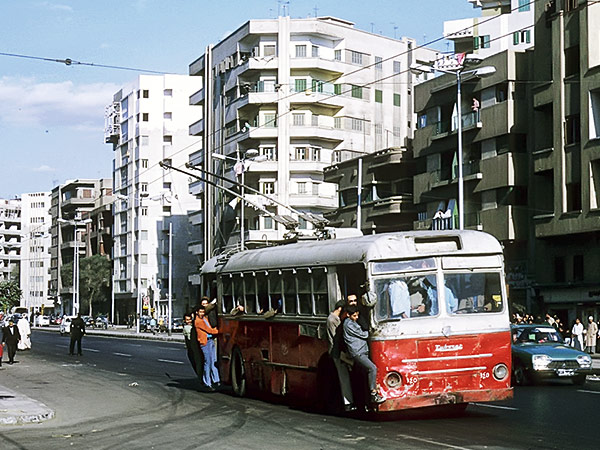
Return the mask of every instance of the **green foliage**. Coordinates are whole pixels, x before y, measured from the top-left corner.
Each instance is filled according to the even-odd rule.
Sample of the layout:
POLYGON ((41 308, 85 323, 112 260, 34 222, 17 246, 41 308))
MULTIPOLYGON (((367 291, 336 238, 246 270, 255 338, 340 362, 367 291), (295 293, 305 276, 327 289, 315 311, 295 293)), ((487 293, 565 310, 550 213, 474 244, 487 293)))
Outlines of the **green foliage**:
POLYGON ((0 309, 8 312, 14 306, 18 305, 22 297, 22 292, 17 281, 4 281, 0 283, 0 309))
POLYGON ((80 310, 84 312, 87 308, 89 315, 93 315, 93 310, 101 312, 107 312, 106 305, 110 297, 110 293, 112 266, 111 262, 106 257, 99 255, 93 255, 93 256, 81 259, 79 264, 80 274, 79 273, 80 310))

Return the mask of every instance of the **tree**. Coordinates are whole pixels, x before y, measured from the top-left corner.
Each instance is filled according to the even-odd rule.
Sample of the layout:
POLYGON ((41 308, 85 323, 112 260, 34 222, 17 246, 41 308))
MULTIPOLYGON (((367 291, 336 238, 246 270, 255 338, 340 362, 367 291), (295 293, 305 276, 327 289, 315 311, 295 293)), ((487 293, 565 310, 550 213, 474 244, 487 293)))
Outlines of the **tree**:
POLYGON ((81 259, 79 265, 79 282, 80 310, 84 310, 87 306, 90 316, 92 316, 94 303, 98 308, 109 299, 110 293, 112 265, 110 261, 105 256, 97 255, 81 259))
POLYGON ((0 308, 7 312, 9 312, 12 307, 18 305, 22 297, 22 292, 17 281, 4 281, 0 283, 0 308))

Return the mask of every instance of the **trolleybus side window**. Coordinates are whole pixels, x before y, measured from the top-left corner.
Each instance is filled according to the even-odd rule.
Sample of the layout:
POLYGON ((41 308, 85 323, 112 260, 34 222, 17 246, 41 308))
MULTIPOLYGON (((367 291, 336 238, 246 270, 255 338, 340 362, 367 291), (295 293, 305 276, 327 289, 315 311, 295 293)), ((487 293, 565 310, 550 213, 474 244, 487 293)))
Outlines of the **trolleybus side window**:
POLYGON ((499 312, 503 310, 501 286, 499 273, 444 273, 446 286, 453 292, 455 298, 446 296, 446 300, 448 312, 456 314, 486 313, 493 312, 499 312))
POLYGON ((325 315, 325 316, 329 314, 328 296, 327 281, 327 273, 322 269, 314 269, 312 276, 313 288, 315 308, 315 314, 318 315, 325 315))
MULTIPOLYGON (((241 304, 242 306, 244 303, 244 288, 243 281, 244 283, 243 275, 238 273, 233 275, 232 282, 232 290, 234 302, 232 309, 241 304)), ((228 314, 231 310, 226 311, 228 314)))
POLYGON ((406 276, 395 276, 376 278, 374 286, 377 298, 376 316, 378 320, 397 319, 405 319, 426 316, 430 316, 437 315, 439 311, 438 299, 435 274, 425 275, 415 275, 406 276))
POLYGON ((299 310, 299 314, 306 315, 312 315, 313 313, 312 297, 311 286, 311 274, 305 269, 298 269, 296 277, 297 277, 298 290, 299 310))
POLYGON ((270 302, 271 308, 275 310, 280 313, 284 312, 283 311, 283 280, 282 275, 278 272, 269 272, 269 292, 270 302))
POLYGON ((234 305, 233 295, 232 288, 233 285, 231 276, 226 275, 221 277, 222 283, 223 292, 222 297, 222 313, 228 313, 233 309, 234 305))
POLYGON ((297 310, 296 282, 294 274, 290 271, 284 271, 283 274, 284 296, 284 313, 288 315, 296 314, 297 310))
POLYGON ((251 314, 256 312, 256 280, 255 276, 251 273, 245 273, 243 278, 244 282, 245 290, 245 312, 251 314))
POLYGON ((259 272, 256 274, 257 286, 258 308, 258 314, 263 314, 269 310, 270 308, 268 290, 268 281, 267 276, 268 272, 259 272))

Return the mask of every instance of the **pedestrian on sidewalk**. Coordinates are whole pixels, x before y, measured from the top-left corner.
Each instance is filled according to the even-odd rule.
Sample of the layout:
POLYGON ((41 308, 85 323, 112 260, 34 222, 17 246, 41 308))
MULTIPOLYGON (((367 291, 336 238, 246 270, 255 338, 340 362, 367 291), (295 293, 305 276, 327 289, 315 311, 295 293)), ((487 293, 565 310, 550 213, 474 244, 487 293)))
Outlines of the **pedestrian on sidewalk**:
POLYGON ((70 340, 69 355, 74 355, 74 351, 75 343, 77 344, 77 353, 80 357, 82 355, 82 351, 81 344, 82 338, 85 333, 85 323, 81 317, 80 313, 78 313, 76 318, 72 320, 70 327, 70 340))
POLYGON ((598 325, 593 321, 593 316, 589 316, 585 341, 586 341, 586 350, 589 354, 593 354, 596 350, 596 346, 598 330, 598 325))
POLYGON ((8 356, 8 364, 12 365, 14 362, 14 358, 17 350, 17 346, 20 339, 20 336, 18 328, 11 317, 9 320, 8 326, 4 327, 3 330, 2 343, 6 343, 6 345, 8 356))
POLYGON ((573 326, 571 331, 572 335, 572 346, 578 350, 583 351, 583 334, 584 328, 579 318, 576 318, 575 323, 573 326))
POLYGON ((31 341, 30 337, 31 333, 31 329, 28 321, 24 313, 17 322, 17 326, 19 330, 19 333, 21 338, 18 344, 18 350, 31 350, 31 341))

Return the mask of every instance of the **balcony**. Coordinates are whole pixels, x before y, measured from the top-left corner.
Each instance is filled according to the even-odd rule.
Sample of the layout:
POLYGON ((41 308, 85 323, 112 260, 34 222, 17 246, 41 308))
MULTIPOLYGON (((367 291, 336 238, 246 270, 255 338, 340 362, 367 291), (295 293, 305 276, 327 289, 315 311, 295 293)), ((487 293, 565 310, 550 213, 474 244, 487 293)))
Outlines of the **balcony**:
POLYGON ((241 74, 247 71, 251 71, 276 70, 278 67, 278 57, 249 57, 244 63, 235 68, 232 76, 241 74))
POLYGON ((304 138, 319 139, 331 142, 338 143, 344 140, 342 131, 333 127, 317 126, 290 126, 290 138, 304 138))
POLYGON ((199 210, 188 214, 188 218, 190 225, 195 226, 200 226, 204 224, 204 216, 205 214, 203 210, 199 210))
POLYGON ((452 40, 468 39, 472 39, 473 33, 474 24, 477 24, 476 19, 468 18, 469 19, 464 19, 448 21, 444 22, 443 36, 447 39, 452 40))
POLYGON ((553 147, 543 149, 532 152, 533 161, 534 169, 534 173, 538 173, 543 172, 554 169, 553 157, 554 153, 553 151, 553 147))
POLYGON ((204 194, 205 190, 205 185, 204 181, 199 180, 193 182, 189 184, 189 193, 192 195, 199 196, 204 194))
POLYGON ((202 136, 204 133, 204 119, 201 119, 189 126, 189 134, 192 136, 202 136))
POLYGON ((199 106, 204 104, 205 98, 205 91, 204 89, 200 89, 200 90, 190 96, 189 100, 189 104, 192 105, 197 105, 199 106))
POLYGON ((291 173, 322 173, 325 167, 326 167, 330 164, 326 162, 314 161, 306 160, 308 161, 303 161, 291 160, 289 164, 289 169, 291 173))
MULTIPOLYGON (((457 132, 458 124, 456 116, 450 120, 441 121, 433 124, 432 140, 441 139, 457 132)), ((462 119, 462 126, 463 132, 473 129, 480 128, 483 126, 480 116, 479 111, 472 111, 467 113, 463 113, 461 117, 462 119)))
POLYGON ((329 196, 319 196, 308 194, 290 194, 289 197, 290 201, 290 205, 296 208, 312 208, 329 209, 333 209, 337 208, 337 197, 329 196))
POLYGON ((368 208, 367 217, 370 218, 379 218, 383 216, 390 215, 405 214, 407 213, 414 214, 415 212, 412 195, 396 195, 389 197, 380 199, 372 202, 369 209, 366 205, 365 209, 368 208))
POLYGON ((201 283, 201 275, 198 273, 188 274, 188 282, 193 285, 200 285, 201 283))
POLYGON ((194 152, 189 155, 189 163, 195 166, 198 165, 202 165, 204 162, 204 150, 199 150, 194 152))
POLYGON ((527 183, 527 170, 528 166, 527 155, 524 153, 504 153, 492 158, 485 159, 480 162, 480 170, 484 176, 473 192, 477 192, 511 186, 525 186, 527 183))
POLYGON ((192 241, 188 243, 188 252, 192 254, 193 255, 203 255, 204 253, 204 244, 203 240, 199 240, 195 241, 192 241))
POLYGON ((494 209, 480 211, 481 222, 484 231, 491 234, 499 240, 523 240, 527 239, 528 230, 527 227, 527 206, 501 205, 494 209))
POLYGON ((297 69, 304 70, 311 70, 317 69, 325 72, 332 77, 336 77, 341 76, 344 72, 344 67, 346 64, 341 61, 326 59, 318 57, 307 57, 303 58, 290 58, 290 66, 291 70, 297 69))

